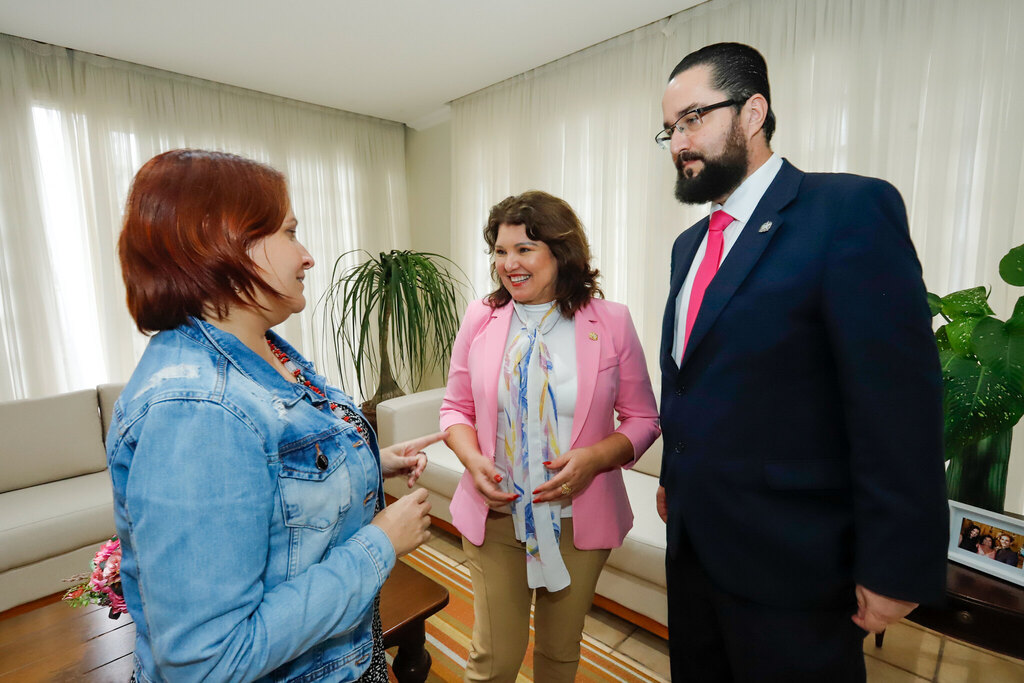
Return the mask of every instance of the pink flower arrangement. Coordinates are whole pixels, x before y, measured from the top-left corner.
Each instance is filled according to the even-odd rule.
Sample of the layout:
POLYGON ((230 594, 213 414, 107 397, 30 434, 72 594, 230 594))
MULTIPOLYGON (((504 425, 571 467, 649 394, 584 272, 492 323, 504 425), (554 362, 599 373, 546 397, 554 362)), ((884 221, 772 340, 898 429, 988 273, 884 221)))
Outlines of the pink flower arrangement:
POLYGON ((94 603, 110 607, 109 618, 116 619, 127 611, 123 596, 120 578, 121 548, 119 540, 116 536, 101 546, 91 562, 92 573, 80 574, 70 578, 67 582, 82 582, 67 591, 62 599, 74 607, 79 607, 94 603))

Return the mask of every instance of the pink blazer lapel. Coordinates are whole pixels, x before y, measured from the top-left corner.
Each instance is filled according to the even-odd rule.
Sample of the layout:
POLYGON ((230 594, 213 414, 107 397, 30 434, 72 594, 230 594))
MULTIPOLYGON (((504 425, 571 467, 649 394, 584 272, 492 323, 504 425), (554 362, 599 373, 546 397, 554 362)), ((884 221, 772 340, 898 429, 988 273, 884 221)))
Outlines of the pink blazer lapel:
POLYGON ((480 444, 494 444, 496 439, 497 399, 498 385, 503 357, 513 311, 511 303, 500 308, 493 310, 490 321, 483 334, 482 345, 486 351, 481 359, 483 370, 483 404, 485 411, 481 416, 478 411, 477 420, 480 444))
POLYGON ((599 364, 602 340, 599 333, 600 327, 591 305, 588 304, 577 312, 574 318, 577 373, 577 394, 573 420, 573 427, 570 447, 574 446, 587 417, 593 399, 599 364))

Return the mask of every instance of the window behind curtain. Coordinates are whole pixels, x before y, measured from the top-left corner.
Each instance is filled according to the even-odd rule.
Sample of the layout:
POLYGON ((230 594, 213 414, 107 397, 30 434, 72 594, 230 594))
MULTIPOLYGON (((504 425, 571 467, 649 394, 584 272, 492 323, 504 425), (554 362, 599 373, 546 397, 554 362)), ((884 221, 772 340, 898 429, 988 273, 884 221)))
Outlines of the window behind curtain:
POLYGON ((372 252, 409 246, 403 126, 0 34, 0 249, 0 400, 44 396, 127 379, 148 340, 135 329, 126 308, 116 247, 126 196, 134 173, 149 158, 168 149, 188 147, 228 151, 267 163, 288 175, 290 198, 300 222, 300 235, 319 265, 307 277, 307 309, 277 329, 332 377, 335 373, 321 359, 322 336, 313 309, 330 276, 329 266, 339 254, 358 247, 372 252))

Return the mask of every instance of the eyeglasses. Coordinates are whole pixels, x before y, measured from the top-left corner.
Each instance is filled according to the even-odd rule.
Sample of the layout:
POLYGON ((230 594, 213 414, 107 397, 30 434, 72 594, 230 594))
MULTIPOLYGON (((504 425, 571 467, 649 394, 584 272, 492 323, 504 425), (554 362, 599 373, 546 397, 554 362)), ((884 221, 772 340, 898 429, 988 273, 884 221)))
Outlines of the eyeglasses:
POLYGON ((717 103, 693 109, 683 113, 672 125, 659 132, 655 137, 655 141, 662 149, 669 150, 672 135, 674 131, 687 134, 696 133, 701 127, 703 122, 702 117, 705 113, 721 108, 742 103, 736 100, 728 100, 717 103))

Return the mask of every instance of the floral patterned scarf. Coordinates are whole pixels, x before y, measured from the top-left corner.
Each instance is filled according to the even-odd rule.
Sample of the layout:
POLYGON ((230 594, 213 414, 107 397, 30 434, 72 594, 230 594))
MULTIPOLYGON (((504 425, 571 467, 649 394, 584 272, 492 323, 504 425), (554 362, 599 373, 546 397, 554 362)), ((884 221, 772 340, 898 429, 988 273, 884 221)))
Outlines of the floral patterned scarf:
POLYGON ((532 491, 553 476, 543 463, 555 460, 562 453, 558 439, 558 420, 552 378, 552 361, 543 337, 558 321, 558 304, 553 304, 538 322, 532 323, 527 315, 517 304, 514 308, 523 328, 512 338, 504 358, 501 377, 509 396, 498 418, 505 421, 505 434, 501 457, 496 459, 497 468, 507 481, 511 481, 520 497, 512 505, 512 515, 517 539, 526 544, 528 585, 532 588, 545 588, 550 591, 557 591, 569 585, 570 578, 561 556, 559 547, 562 504, 558 502, 533 503, 532 491))

